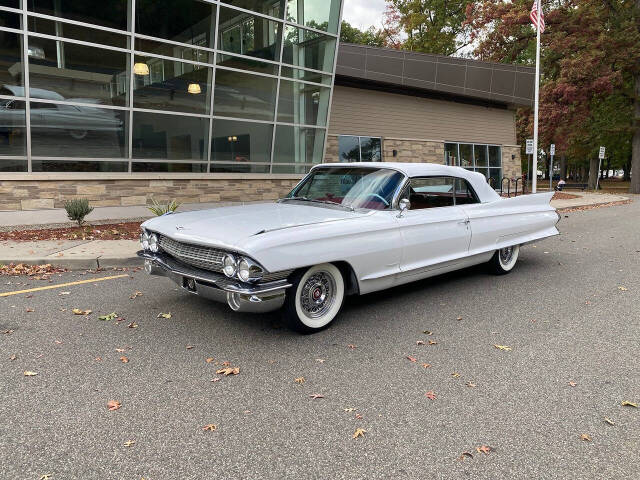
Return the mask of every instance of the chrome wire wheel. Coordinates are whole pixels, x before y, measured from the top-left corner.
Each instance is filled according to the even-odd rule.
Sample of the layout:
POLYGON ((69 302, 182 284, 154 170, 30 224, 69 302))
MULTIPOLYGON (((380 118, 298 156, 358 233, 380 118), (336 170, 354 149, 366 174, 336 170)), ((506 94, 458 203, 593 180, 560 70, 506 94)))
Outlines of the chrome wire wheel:
POLYGON ((495 267, 496 273, 507 273, 513 269, 518 259, 519 253, 519 245, 506 247, 501 249, 496 252, 496 269, 495 267))
POLYGON ((500 259, 500 260, 503 265, 508 265, 511 260, 513 256, 513 253, 514 247, 506 247, 508 248, 504 248, 499 251, 500 259))
POLYGON ((326 271, 318 271, 310 276, 303 285, 300 291, 300 303, 305 315, 311 318, 319 318, 326 314, 331 308, 335 300, 336 289, 336 285, 334 277, 326 271))

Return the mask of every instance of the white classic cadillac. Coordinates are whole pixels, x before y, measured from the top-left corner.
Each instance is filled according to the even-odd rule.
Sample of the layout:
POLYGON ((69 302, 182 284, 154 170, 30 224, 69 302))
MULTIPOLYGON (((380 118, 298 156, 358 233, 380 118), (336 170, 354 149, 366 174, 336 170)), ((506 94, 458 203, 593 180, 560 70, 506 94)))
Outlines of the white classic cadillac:
POLYGON ((487 183, 483 175, 460 168, 430 164, 384 163, 319 164, 284 198, 274 203, 236 206, 161 216, 143 223, 141 238, 143 250, 138 254, 145 259, 145 269, 149 274, 167 276, 188 292, 226 303, 235 311, 266 312, 283 308, 284 316, 292 328, 305 333, 316 332, 326 327, 336 318, 347 295, 368 293, 486 262, 493 273, 504 274, 512 270, 518 258, 520 245, 558 234, 556 225, 560 217, 550 203, 553 192, 502 199, 487 183))

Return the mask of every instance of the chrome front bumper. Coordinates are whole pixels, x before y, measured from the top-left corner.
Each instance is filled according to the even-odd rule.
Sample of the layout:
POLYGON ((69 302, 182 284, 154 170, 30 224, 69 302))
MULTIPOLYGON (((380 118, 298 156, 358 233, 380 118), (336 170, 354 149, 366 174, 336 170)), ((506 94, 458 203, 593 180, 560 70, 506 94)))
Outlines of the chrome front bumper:
POLYGON ((140 251, 136 254, 145 260, 144 267, 147 274, 158 276, 164 276, 170 279, 187 292, 215 301, 228 304, 231 309, 239 312, 262 313, 278 310, 284 304, 286 289, 292 285, 286 280, 281 280, 258 284, 243 283, 229 278, 222 274, 188 266, 166 255, 159 253, 154 254, 146 251, 140 251))

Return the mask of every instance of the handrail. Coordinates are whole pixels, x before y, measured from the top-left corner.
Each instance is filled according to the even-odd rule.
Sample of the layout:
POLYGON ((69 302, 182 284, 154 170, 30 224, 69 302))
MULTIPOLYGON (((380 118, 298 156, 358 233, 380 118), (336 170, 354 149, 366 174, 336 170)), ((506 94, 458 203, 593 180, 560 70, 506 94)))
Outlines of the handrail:
POLYGON ((516 196, 517 198, 518 192, 518 182, 522 180, 520 177, 516 177, 515 182, 515 189, 514 196, 516 196))

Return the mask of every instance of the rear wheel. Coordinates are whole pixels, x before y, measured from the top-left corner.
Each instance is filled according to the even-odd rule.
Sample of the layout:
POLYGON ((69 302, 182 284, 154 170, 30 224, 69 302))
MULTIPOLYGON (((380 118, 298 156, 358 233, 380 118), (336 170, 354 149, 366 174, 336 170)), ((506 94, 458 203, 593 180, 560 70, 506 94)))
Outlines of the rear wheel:
POLYGON ((495 274, 499 275, 508 273, 515 267, 519 254, 519 244, 514 246, 506 247, 495 252, 489 263, 490 270, 495 274))
POLYGON ((335 265, 327 263, 311 267, 304 271, 296 272, 291 279, 292 286, 288 289, 283 310, 285 319, 291 328, 302 333, 315 333, 329 326, 341 309, 345 294, 345 284, 341 272, 335 265))

